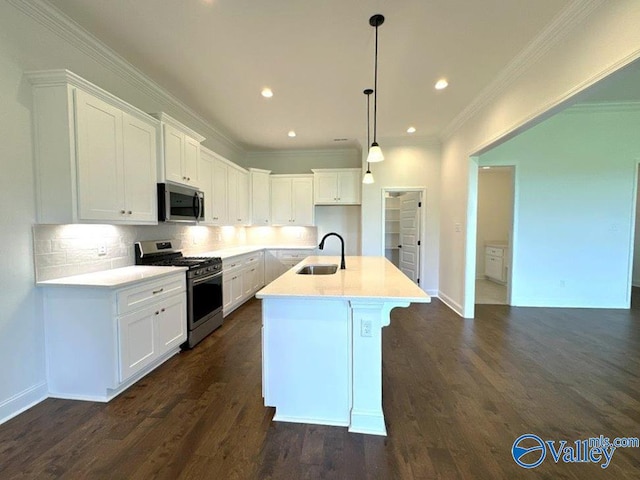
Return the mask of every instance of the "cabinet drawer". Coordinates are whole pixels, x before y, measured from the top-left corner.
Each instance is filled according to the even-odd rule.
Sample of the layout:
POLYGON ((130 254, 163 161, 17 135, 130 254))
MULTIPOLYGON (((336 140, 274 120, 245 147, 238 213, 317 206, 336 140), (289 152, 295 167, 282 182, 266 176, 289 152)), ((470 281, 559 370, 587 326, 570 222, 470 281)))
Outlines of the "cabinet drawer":
POLYGON ((278 258, 282 261, 296 260, 300 261, 314 253, 313 250, 282 250, 278 252, 278 258))
POLYGON ((245 261, 245 256, 238 256, 230 258, 223 260, 223 272, 228 273, 242 267, 245 261))
POLYGON ((181 271, 175 275, 152 282, 145 283, 141 285, 117 292, 117 313, 121 315, 138 309, 177 293, 186 291, 186 277, 185 272, 181 271))
POLYGON ((492 247, 486 247, 485 251, 486 255, 490 255, 499 257, 503 257, 504 255, 504 248, 492 247))
POLYGON ((244 258, 244 262, 242 263, 246 266, 253 265, 255 265, 261 261, 263 256, 263 252, 259 251, 261 252, 256 252, 248 255, 244 258))

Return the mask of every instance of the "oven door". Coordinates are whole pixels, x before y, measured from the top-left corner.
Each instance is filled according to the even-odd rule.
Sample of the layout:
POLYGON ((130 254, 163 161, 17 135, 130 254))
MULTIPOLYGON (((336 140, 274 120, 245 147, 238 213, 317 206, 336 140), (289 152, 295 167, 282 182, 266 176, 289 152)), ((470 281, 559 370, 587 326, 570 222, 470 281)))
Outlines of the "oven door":
POLYGON ((223 298, 222 290, 223 286, 223 275, 221 271, 213 275, 205 276, 192 279, 188 279, 187 283, 188 296, 187 294, 188 312, 188 326, 189 330, 193 330, 213 317, 222 312, 223 298))

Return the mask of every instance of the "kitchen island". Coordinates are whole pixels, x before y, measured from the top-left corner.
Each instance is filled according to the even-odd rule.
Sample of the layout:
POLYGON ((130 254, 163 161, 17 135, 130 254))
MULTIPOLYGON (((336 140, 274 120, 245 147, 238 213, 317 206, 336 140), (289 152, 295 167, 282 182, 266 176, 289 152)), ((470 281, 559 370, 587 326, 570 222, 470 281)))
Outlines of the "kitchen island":
POLYGON ((384 257, 346 257, 346 269, 323 275, 302 275, 297 272, 306 265, 321 264, 340 264, 340 257, 310 256, 258 292, 255 297, 262 299, 263 393, 265 405, 277 408, 273 420, 326 425, 347 426, 350 432, 386 435, 382 403, 382 328, 390 324, 390 311, 396 307, 407 307, 411 303, 429 303, 430 297, 384 257))

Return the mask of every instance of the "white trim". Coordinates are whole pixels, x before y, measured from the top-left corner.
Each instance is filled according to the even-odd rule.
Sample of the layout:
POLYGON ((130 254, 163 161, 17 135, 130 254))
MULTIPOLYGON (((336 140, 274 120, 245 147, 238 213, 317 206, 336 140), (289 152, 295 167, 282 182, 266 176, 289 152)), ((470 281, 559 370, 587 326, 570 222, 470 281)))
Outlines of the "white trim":
POLYGON ((556 16, 552 22, 518 54, 472 102, 446 126, 441 135, 442 139, 448 139, 467 122, 488 104, 495 99, 512 84, 541 57, 565 37, 604 2, 604 0, 575 0, 556 16))
POLYGON ((4 423, 20 414, 46 399, 47 397, 47 386, 46 382, 41 382, 26 389, 16 394, 0 403, 0 424, 4 423))
POLYGON ((276 408, 276 412, 273 418, 273 421, 287 422, 292 423, 299 423, 319 425, 340 426, 349 426, 349 420, 341 421, 312 417, 300 417, 283 415, 279 415, 276 408))
POLYGON ((442 292, 442 290, 439 290, 438 297, 440 301, 441 301, 448 307, 460 316, 464 318, 462 305, 456 302, 451 298, 447 295, 442 292))
POLYGON ((156 112, 154 113, 150 113, 151 116, 157 119, 161 122, 168 124, 194 138, 200 143, 205 140, 205 137, 194 131, 194 130, 175 119, 169 115, 163 112, 156 112))
POLYGON ((582 114, 613 113, 636 112, 640 111, 640 102, 634 102, 610 102, 588 103, 580 103, 567 108, 561 114, 582 114))
POLYGON ((166 104, 179 111, 185 116, 213 133, 213 139, 240 153, 244 153, 245 149, 227 134, 212 126, 210 122, 169 92, 163 88, 142 72, 57 8, 44 0, 7 0, 11 5, 61 38, 145 94, 162 104, 166 104))

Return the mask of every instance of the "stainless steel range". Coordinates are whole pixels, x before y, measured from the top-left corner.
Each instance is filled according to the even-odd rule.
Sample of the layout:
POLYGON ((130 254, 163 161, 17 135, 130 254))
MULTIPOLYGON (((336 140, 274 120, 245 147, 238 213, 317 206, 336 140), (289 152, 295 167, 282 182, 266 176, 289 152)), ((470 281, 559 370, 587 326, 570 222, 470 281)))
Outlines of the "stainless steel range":
POLYGON ((223 303, 223 295, 222 260, 218 257, 185 257, 180 251, 175 249, 170 239, 160 241, 143 241, 135 243, 135 265, 170 266, 187 266, 187 305, 188 339, 181 347, 186 348, 192 348, 223 323, 222 307, 223 303))

